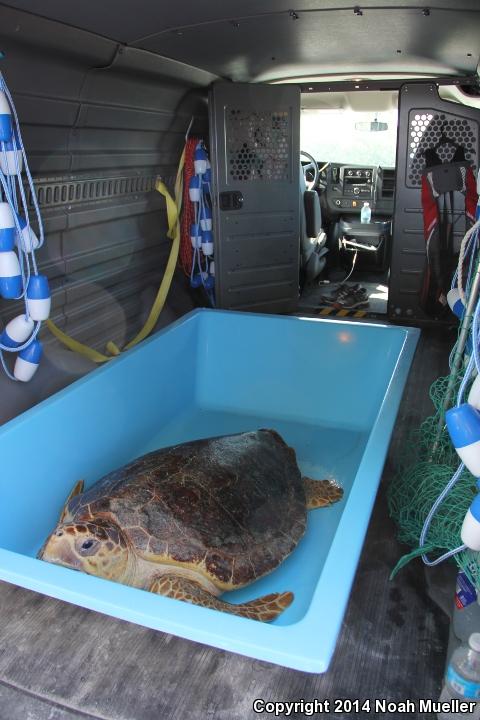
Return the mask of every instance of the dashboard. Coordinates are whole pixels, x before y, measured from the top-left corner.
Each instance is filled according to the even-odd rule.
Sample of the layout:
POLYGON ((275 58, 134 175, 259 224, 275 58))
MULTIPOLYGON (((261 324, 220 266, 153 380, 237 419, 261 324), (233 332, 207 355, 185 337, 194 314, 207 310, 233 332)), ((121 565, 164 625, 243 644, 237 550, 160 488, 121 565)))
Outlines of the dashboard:
POLYGON ((389 168, 332 163, 328 164, 319 162, 317 166, 321 169, 318 187, 321 193, 322 211, 326 211, 331 216, 359 214, 364 202, 369 202, 373 214, 384 216, 389 216, 393 215, 395 181, 395 168, 389 168))

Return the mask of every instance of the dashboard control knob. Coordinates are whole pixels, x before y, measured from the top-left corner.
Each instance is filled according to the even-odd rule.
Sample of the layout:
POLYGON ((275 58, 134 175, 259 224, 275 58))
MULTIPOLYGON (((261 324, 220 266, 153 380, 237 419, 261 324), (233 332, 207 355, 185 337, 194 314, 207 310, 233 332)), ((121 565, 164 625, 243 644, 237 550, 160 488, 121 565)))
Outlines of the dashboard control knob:
POLYGON ((356 173, 357 176, 361 176, 362 175, 362 171, 361 170, 357 170, 356 173))
POLYGON ((353 171, 352 170, 348 170, 348 176, 352 176, 353 175, 353 171))
POLYGON ((365 174, 367 178, 370 177, 370 173, 371 174, 369 170, 366 170, 365 174))
POLYGON ((358 195, 360 192, 360 188, 356 186, 353 189, 354 194, 358 195))
POLYGON ((338 206, 342 205, 341 204, 341 200, 340 199, 336 199, 338 200, 335 200, 335 204, 338 206))

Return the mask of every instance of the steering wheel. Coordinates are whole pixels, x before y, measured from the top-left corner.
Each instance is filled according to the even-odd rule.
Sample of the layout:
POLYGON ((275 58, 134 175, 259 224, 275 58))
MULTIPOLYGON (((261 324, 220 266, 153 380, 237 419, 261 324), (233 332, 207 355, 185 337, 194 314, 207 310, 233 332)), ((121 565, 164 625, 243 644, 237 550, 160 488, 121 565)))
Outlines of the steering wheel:
POLYGON ((303 172, 305 179, 307 190, 313 190, 317 185, 319 177, 319 169, 316 161, 313 156, 306 152, 300 149, 300 156, 304 156, 308 158, 310 162, 302 166, 303 172), (307 173, 310 169, 313 173, 313 180, 309 181, 307 179, 307 173))

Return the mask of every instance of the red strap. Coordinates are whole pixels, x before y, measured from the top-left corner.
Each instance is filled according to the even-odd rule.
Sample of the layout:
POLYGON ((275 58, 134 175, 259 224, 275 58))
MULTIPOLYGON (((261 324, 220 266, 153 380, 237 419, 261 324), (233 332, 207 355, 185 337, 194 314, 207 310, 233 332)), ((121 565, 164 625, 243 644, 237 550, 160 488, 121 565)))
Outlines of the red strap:
POLYGON ((425 243, 431 235, 433 228, 439 223, 439 214, 437 202, 433 195, 432 189, 430 183, 425 175, 422 175, 422 180, 421 197, 423 212, 424 234, 425 243))
POLYGON ((478 200, 478 195, 476 189, 476 184, 474 175, 471 167, 468 167, 466 173, 466 178, 465 182, 466 186, 465 199, 465 213, 469 220, 473 223, 475 222, 476 208, 478 200))

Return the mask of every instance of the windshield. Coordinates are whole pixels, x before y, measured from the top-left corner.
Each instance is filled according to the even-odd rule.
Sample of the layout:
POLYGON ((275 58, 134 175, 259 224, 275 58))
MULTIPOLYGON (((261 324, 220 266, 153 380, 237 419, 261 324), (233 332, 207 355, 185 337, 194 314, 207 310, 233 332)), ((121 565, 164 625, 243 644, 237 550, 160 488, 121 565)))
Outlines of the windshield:
POLYGON ((394 167, 396 158, 397 126, 397 109, 380 112, 361 112, 343 109, 301 109, 301 149, 311 154, 319 161, 373 166, 394 167), (357 128, 361 122, 363 129, 375 121, 388 124, 388 129, 375 132, 357 128))

